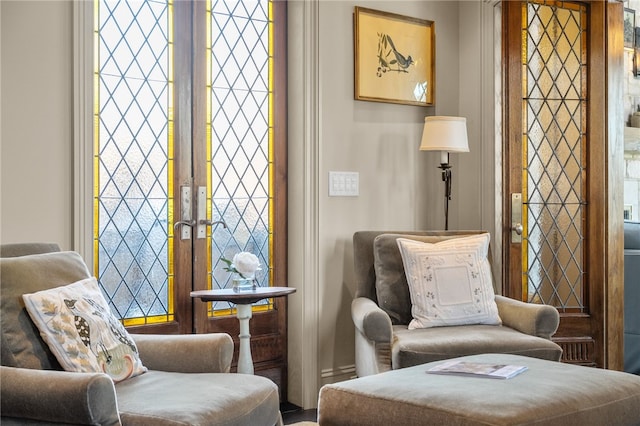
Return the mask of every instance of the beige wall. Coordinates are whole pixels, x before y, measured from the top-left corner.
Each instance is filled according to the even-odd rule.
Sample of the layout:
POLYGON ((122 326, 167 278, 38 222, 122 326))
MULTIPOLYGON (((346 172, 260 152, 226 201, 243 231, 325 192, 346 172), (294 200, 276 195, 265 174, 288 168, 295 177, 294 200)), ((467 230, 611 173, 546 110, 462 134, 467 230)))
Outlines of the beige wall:
POLYGON ((320 1, 316 10, 313 4, 297 2, 290 6, 289 86, 290 90, 290 218, 290 285, 297 286, 299 291, 290 299, 290 342, 303 342, 292 346, 289 353, 290 399, 298 405, 311 406, 318 400, 315 392, 304 393, 307 388, 348 378, 354 374, 354 331, 350 315, 350 305, 355 291, 353 281, 352 235, 355 231, 369 229, 443 229, 443 186, 440 176, 438 153, 418 152, 425 115, 464 115, 468 120, 470 154, 453 154, 454 186, 450 217, 450 229, 494 229, 495 182, 494 115, 493 6, 486 2, 420 1, 320 1), (353 100, 353 9, 355 5, 436 21, 436 107, 419 107, 353 100), (356 197, 328 197, 328 171, 354 171, 360 174, 360 195, 356 197), (308 359, 316 357, 317 371, 307 372, 308 359))
POLYGON ((72 3, 56 1, 4 1, 0 1, 1 15, 0 29, 1 33, 0 61, 1 71, 0 174, 0 238, 1 242, 44 241, 58 242, 64 249, 70 249, 73 241, 73 215, 72 106, 72 3))
MULTIPOLYGON (((329 382, 353 365, 353 351, 354 331, 351 325, 350 306, 355 290, 352 277, 351 237, 355 231, 369 229, 390 229, 443 228, 443 185, 438 167, 439 153, 419 152, 419 147, 425 115, 459 115, 458 9, 454 2, 419 2, 324 1, 320 3, 320 118, 321 141, 320 146, 320 305, 323 318, 332 319, 321 322, 319 339, 320 367, 324 374, 322 382, 329 382), (436 107, 419 107, 353 100, 353 81, 352 12, 356 5, 435 21, 436 42, 436 107), (360 197, 328 197, 328 173, 333 170, 357 171, 360 175, 360 197)), ((467 203, 459 198, 459 187, 468 180, 456 166, 454 173, 456 188, 451 207, 451 228, 459 225, 460 206, 467 203)), ((451 154, 457 166, 465 154, 451 154)))
MULTIPOLYGON (((341 380, 354 374, 354 334, 349 307, 354 293, 351 238, 354 231, 365 229, 440 229, 444 226, 442 184, 437 153, 418 152, 424 115, 465 115, 468 119, 470 153, 452 155, 454 182, 450 229, 494 229, 493 88, 483 82, 493 83, 493 59, 482 52, 490 41, 484 33, 492 15, 486 2, 426 1, 333 1, 293 1, 290 6, 290 117, 289 218, 290 284, 300 290, 290 298, 290 402, 309 407, 316 405, 318 385, 341 380), (358 101, 353 100, 352 12, 355 5, 432 20, 436 22, 436 107, 420 107, 358 101), (353 171, 361 173, 359 197, 328 197, 328 171, 353 171), (317 93, 309 93, 308 81, 315 81, 317 93), (311 43, 318 49, 311 53, 304 50, 311 43), (309 27, 306 20, 310 15, 315 26, 309 27)), ((0 242, 43 240, 59 242, 65 249, 74 249, 73 134, 73 10, 71 1, 0 1, 1 145, 0 242)))

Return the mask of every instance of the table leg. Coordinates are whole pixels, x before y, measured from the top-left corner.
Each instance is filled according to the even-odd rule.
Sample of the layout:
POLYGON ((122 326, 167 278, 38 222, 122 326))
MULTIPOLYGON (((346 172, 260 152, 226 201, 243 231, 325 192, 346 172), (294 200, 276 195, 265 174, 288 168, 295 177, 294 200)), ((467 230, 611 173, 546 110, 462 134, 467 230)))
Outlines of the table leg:
POLYGON ((237 304, 236 307, 237 313, 236 315, 239 321, 240 328, 239 341, 239 356, 237 369, 238 373, 247 374, 254 374, 254 370, 251 352, 250 343, 249 321, 252 316, 252 305, 237 304))

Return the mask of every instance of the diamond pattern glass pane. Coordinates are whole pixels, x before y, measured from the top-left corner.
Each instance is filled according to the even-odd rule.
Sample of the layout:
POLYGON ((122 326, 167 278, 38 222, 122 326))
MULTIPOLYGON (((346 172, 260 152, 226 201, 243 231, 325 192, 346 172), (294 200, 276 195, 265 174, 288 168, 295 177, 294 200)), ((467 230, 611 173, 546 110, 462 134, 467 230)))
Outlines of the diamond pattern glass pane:
POLYGON ((164 1, 140 1, 100 0, 95 3, 98 10, 96 29, 99 56, 96 73, 99 92, 96 106, 97 126, 95 199, 97 215, 95 235, 97 277, 114 312, 128 324, 172 320, 173 300, 169 297, 172 285, 170 265, 172 231, 168 226, 172 202, 170 145, 171 100, 172 84, 171 80, 169 27, 171 3, 164 1))
MULTIPOLYGON (((271 223, 270 195, 271 167, 270 148, 272 124, 270 114, 272 102, 270 78, 270 66, 272 58, 269 51, 271 33, 270 2, 266 0, 234 2, 213 0, 210 4, 208 28, 209 50, 209 70, 208 81, 210 121, 208 146, 209 152, 209 177, 212 220, 225 220, 229 229, 212 227, 211 250, 211 288, 230 288, 230 274, 222 269, 225 265, 220 260, 221 256, 230 259, 239 251, 250 251, 259 257, 262 271, 257 278, 260 286, 270 286, 270 245, 271 223)), ((228 309, 229 305, 221 302, 213 304, 214 309, 228 309)))
POLYGON ((553 305, 561 309, 584 310, 583 282, 584 274, 583 252, 584 248, 585 192, 584 184, 586 171, 584 158, 586 94, 586 27, 584 6, 568 2, 532 1, 522 3, 528 26, 523 55, 526 60, 524 78, 525 96, 523 104, 524 112, 523 158, 526 222, 523 247, 523 255, 527 269, 523 280, 527 283, 528 300, 553 305))

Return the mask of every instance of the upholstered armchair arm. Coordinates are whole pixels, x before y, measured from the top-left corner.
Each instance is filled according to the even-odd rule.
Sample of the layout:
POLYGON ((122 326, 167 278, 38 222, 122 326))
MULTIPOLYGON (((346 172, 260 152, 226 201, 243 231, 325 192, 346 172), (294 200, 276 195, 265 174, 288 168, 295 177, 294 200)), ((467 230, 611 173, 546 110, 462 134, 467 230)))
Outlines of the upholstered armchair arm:
POLYGON ((164 335, 138 334, 131 334, 136 344, 143 364, 148 368, 154 370, 188 373, 227 373, 230 369, 234 346, 231 337, 225 333, 213 333, 211 334, 164 335))
POLYGON ((28 369, 0 366, 0 378, 2 423, 13 423, 17 424, 36 422, 95 425, 121 425, 117 407, 114 385, 110 377, 102 373, 74 373, 61 371, 28 369))
POLYGON ((391 346, 393 334, 392 322, 389 316, 372 300, 366 297, 356 297, 352 302, 351 309, 352 317, 355 327, 356 374, 360 377, 379 373, 391 369, 391 346))
POLYGON ((364 297, 358 297, 353 300, 351 307, 353 321, 357 330, 369 340, 379 343, 391 343, 393 332, 391 321, 389 317, 375 302, 368 298, 364 297))
POLYGON ((499 313, 504 325, 530 335, 541 337, 550 340, 558 327, 560 319, 557 309, 552 306, 524 302, 498 295, 495 298, 499 313))

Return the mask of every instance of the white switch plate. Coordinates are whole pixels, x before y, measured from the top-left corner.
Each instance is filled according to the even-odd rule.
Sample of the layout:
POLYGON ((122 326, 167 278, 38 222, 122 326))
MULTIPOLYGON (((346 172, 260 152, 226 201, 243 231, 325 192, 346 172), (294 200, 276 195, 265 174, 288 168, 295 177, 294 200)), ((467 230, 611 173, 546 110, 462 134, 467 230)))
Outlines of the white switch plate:
POLYGON ((359 172, 352 172, 330 171, 329 174, 329 196, 359 196, 359 172))

